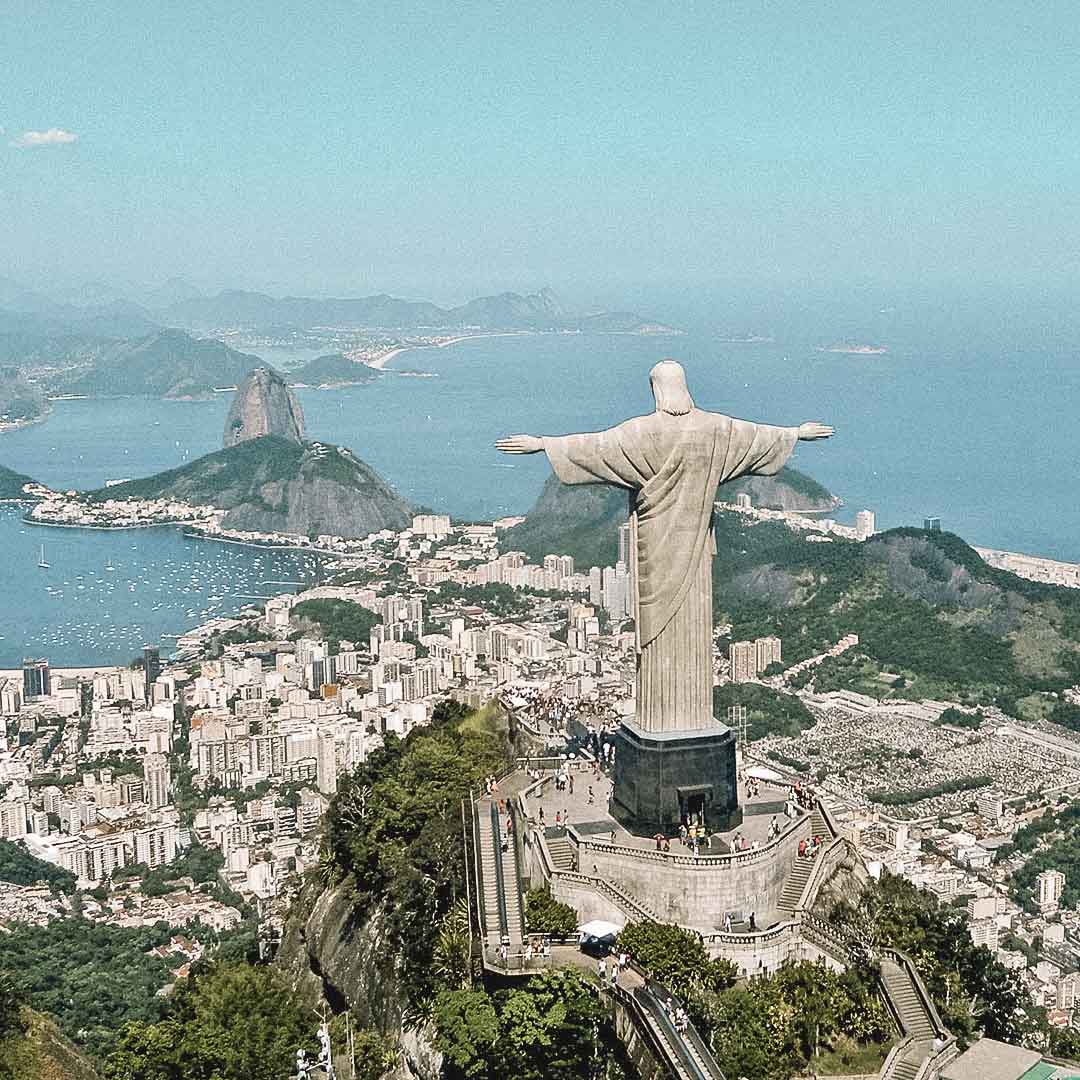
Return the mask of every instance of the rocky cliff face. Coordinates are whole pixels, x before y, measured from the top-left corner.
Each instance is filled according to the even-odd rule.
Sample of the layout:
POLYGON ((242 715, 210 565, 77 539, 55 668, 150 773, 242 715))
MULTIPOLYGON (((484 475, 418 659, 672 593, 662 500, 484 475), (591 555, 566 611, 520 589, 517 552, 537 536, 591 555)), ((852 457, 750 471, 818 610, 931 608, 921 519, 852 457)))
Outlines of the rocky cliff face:
POLYGON ((359 538, 384 529, 401 530, 411 521, 411 507, 370 467, 345 448, 317 442, 301 443, 271 435, 244 441, 173 470, 91 492, 87 497, 98 502, 107 499, 174 499, 197 505, 208 505, 227 511, 224 521, 226 528, 303 535, 336 535, 359 538))
POLYGON ((304 438, 304 420, 299 402, 280 375, 268 367, 258 367, 249 373, 237 387, 226 421, 223 444, 226 449, 241 442, 269 435, 276 435, 300 444, 304 438))
POLYGON ((401 530, 411 522, 411 508, 370 467, 345 448, 319 443, 303 444, 302 454, 292 474, 258 477, 258 485, 233 505, 216 502, 229 507, 224 523, 227 528, 306 535, 328 535, 360 537, 386 529, 401 530))
POLYGON ((356 1024, 398 1038, 402 1053, 392 1077, 396 1080, 437 1080, 441 1073, 442 1057, 432 1044, 432 1033, 427 1026, 412 1027, 405 1018, 405 1002, 397 976, 397 963, 385 930, 385 912, 378 906, 362 914, 354 909, 351 888, 345 883, 325 889, 312 882, 296 900, 275 963, 302 997, 314 1007, 324 1000, 337 1012, 351 1006, 356 1024))

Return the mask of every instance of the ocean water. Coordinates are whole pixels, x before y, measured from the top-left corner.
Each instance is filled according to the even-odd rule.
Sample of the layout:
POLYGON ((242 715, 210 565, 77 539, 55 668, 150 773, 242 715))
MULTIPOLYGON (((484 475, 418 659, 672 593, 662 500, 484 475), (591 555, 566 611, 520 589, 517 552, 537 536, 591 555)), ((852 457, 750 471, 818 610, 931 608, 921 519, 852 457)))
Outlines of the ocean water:
MULTIPOLYGON (((1080 561, 1080 506, 1075 499, 1073 432, 1080 393, 1080 366, 1071 352, 892 348, 884 356, 820 352, 804 344, 722 342, 712 330, 675 336, 565 335, 479 338, 442 349, 416 350, 400 355, 381 379, 362 387, 300 393, 310 436, 349 446, 411 500, 465 518, 485 519, 528 510, 549 472, 544 456, 510 459, 493 450, 494 439, 509 433, 557 434, 601 428, 652 408, 647 376, 650 365, 670 354, 685 364, 698 406, 775 424, 821 419, 838 429, 832 441, 800 445, 791 462, 843 498, 842 519, 865 507, 876 511, 879 528, 918 523, 931 514, 971 542, 1080 561)), ((220 446, 229 394, 204 403, 127 399, 57 402, 48 421, 0 436, 0 463, 58 487, 84 488, 173 467, 220 446)), ((41 599, 41 582, 32 571, 42 532, 56 566, 68 547, 79 550, 84 572, 132 545, 132 577, 164 581, 183 560, 200 558, 177 532, 96 533, 35 529, 6 513, 0 516, 0 549, 20 552, 0 575, 0 611, 16 612, 0 644, 0 658, 38 651, 44 619, 32 633, 22 622, 41 599)), ((113 589, 98 607, 114 626, 131 624, 133 591, 113 589)), ((206 605, 176 603, 148 631, 178 633, 198 620, 185 614, 206 605)), ((242 592, 261 591, 242 568, 254 554, 231 547, 224 562, 242 592)), ((65 663, 76 663, 74 640, 54 643, 65 663)), ((49 616, 61 620, 67 607, 60 602, 49 616)), ((270 575, 291 580, 287 570, 270 575)))
POLYGON ((84 666, 99 663, 126 663, 139 654, 144 644, 159 645, 165 654, 172 650, 174 636, 213 616, 233 613, 251 598, 292 590, 282 582, 311 582, 314 572, 314 558, 303 553, 273 552, 185 537, 179 529, 169 527, 127 530, 80 530, 25 525, 18 507, 0 504, 0 548, 4 556, 0 582, 0 668, 16 667, 25 655, 46 656, 56 665, 84 666), (38 566, 43 549, 47 568, 38 566))

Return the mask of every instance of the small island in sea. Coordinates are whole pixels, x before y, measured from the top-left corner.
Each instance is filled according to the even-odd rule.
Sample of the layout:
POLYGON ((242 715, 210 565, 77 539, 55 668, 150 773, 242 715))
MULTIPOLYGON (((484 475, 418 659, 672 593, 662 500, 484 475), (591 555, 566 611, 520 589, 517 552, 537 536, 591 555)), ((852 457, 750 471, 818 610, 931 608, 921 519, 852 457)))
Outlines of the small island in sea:
POLYGON ((822 352, 855 355, 880 355, 889 352, 886 346, 867 344, 856 344, 840 343, 828 346, 818 346, 817 351, 822 352))

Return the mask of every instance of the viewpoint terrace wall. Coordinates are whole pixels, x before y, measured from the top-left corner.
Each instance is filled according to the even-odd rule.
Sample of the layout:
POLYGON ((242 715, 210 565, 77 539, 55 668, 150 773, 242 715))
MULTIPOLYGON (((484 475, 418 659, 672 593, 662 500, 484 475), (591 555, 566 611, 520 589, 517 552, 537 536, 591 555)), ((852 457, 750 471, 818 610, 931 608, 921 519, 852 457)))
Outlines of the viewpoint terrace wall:
POLYGON ((728 911, 775 912, 788 874, 798 854, 799 841, 810 836, 810 822, 805 818, 776 841, 757 850, 717 856, 665 853, 576 837, 572 828, 568 831, 577 842, 577 866, 581 873, 606 878, 646 903, 661 920, 702 928, 719 927, 728 911))

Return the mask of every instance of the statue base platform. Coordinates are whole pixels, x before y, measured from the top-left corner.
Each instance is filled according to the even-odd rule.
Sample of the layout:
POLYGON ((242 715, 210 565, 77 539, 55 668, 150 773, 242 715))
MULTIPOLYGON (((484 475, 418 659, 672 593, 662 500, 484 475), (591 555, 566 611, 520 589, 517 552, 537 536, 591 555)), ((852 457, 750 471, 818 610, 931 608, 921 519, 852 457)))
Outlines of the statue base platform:
POLYGON ((738 801, 735 733, 725 725, 705 729, 664 732, 646 732, 624 719, 617 733, 614 768, 613 815, 630 833, 652 836, 658 831, 670 836, 677 833, 680 823, 702 817, 709 832, 727 831, 739 825, 742 817, 738 801))

